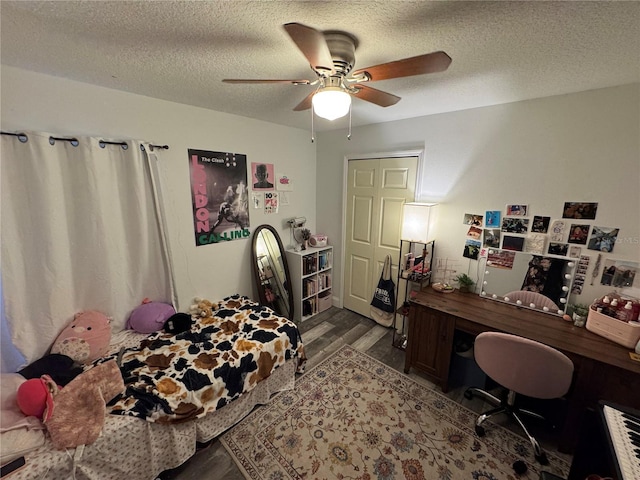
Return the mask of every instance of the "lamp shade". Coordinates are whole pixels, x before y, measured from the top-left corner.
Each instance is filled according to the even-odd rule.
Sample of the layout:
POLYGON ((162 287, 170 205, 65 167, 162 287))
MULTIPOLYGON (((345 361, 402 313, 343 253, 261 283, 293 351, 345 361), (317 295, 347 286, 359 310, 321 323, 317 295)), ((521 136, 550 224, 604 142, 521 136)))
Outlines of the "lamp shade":
POLYGON ((351 96, 340 87, 324 87, 315 94, 312 98, 312 102, 314 111, 318 116, 329 120, 333 120, 345 116, 349 111, 351 103, 351 96))
POLYGON ((437 204, 429 203, 422 203, 412 202, 404 204, 401 239, 416 242, 426 243, 432 240, 430 237, 430 230, 433 235, 433 229, 431 228, 434 218, 434 212, 437 204))

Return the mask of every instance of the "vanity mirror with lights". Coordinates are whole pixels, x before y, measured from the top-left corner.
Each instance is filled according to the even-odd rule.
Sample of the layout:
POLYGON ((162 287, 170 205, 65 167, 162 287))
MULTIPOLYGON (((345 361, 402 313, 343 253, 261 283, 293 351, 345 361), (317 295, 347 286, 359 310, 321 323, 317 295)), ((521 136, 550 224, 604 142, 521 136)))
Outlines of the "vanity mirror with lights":
POLYGON ((549 255, 542 255, 508 250, 490 249, 487 258, 480 296, 518 306, 557 315, 564 315, 567 308, 569 295, 576 267, 576 259, 572 258, 549 255))

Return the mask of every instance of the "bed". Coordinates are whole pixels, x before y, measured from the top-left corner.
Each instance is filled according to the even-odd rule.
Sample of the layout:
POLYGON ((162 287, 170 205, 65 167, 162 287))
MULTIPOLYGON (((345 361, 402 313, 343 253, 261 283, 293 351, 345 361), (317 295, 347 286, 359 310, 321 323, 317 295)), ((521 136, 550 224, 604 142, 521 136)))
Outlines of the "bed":
POLYGON ((113 335, 109 354, 95 362, 92 367, 116 360, 127 390, 109 402, 100 436, 89 445, 61 450, 55 449, 48 434, 43 445, 25 454, 26 466, 7 477, 11 479, 59 479, 74 478, 78 480, 153 479, 161 472, 179 466, 196 452, 196 443, 211 440, 239 421, 257 405, 267 403, 274 393, 294 388, 295 374, 304 368, 304 349, 297 327, 290 321, 277 315, 270 309, 237 294, 214 303, 211 313, 204 316, 193 315, 194 323, 191 330, 175 335, 158 332, 147 336, 127 331, 113 335))

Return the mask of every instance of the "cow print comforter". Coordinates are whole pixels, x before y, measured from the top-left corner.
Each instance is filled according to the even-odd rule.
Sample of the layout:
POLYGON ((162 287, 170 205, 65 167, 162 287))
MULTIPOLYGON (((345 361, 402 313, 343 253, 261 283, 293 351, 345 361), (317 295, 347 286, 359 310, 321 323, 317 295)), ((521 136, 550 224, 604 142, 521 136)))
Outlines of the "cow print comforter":
POLYGON ((101 361, 120 356, 120 364, 126 390, 108 404, 108 411, 114 414, 129 415, 160 423, 176 423, 200 417, 225 405, 252 389, 287 360, 297 357, 300 365, 305 361, 304 350, 298 330, 294 323, 245 297, 235 295, 215 304, 213 314, 207 317, 193 317, 196 322, 189 331, 174 335, 156 332, 143 341, 140 347, 126 350, 101 361))

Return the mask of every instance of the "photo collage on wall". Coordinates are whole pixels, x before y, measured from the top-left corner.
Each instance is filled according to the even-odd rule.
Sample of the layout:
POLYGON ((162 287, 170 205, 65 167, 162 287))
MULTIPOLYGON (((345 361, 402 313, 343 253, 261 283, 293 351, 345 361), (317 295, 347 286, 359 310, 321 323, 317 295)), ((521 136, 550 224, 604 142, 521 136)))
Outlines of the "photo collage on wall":
MULTIPOLYGON (((488 210, 485 214, 465 213, 463 221, 466 226, 466 236, 463 257, 477 260, 479 254, 485 257, 488 249, 501 249, 501 252, 492 252, 487 255, 488 263, 499 268, 510 268, 510 258, 504 251, 516 252, 520 251, 540 255, 550 255, 577 258, 578 262, 572 293, 582 293, 590 258, 586 253, 590 249, 600 253, 592 274, 594 280, 599 276, 600 258, 602 254, 612 253, 619 233, 619 228, 599 225, 595 221, 599 203, 585 202, 565 202, 562 208, 562 217, 554 220, 549 216, 533 214, 527 204, 507 204, 504 211, 488 210)), ((619 288, 632 287, 639 264, 610 259, 605 259, 600 284, 619 288)))

